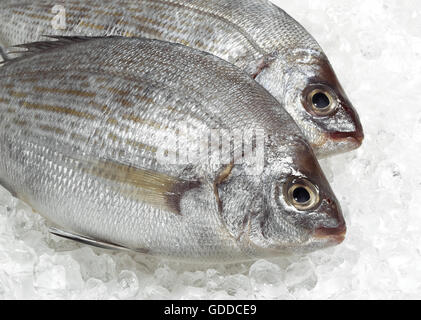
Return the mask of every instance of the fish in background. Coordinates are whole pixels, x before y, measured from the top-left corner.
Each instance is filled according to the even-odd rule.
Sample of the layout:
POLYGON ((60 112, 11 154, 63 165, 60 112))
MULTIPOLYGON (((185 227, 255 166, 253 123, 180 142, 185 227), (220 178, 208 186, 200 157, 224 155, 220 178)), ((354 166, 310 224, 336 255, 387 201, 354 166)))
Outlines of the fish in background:
MULTIPOLYGON (((272 94, 292 116, 314 149, 318 157, 322 158, 358 148, 362 143, 364 135, 358 115, 347 97, 322 49, 313 37, 296 21, 281 9, 265 0, 70 0, 2 0, 0 4, 0 41, 5 47, 34 41, 45 40, 42 35, 96 36, 117 35, 129 37, 145 37, 178 43, 211 53, 243 69, 272 94)), ((283 110, 277 110, 281 115, 283 110)))
POLYGON ((53 234, 103 248, 131 250, 145 254, 182 261, 230 263, 315 250, 342 243, 347 229, 339 204, 323 173, 312 150, 299 128, 277 100, 251 78, 235 66, 212 55, 181 45, 157 40, 117 37, 102 38, 58 37, 57 41, 27 44, 28 51, 20 57, 6 62, 0 68, 0 183, 50 221, 53 234), (209 165, 207 150, 195 160, 190 158, 203 148, 209 147, 209 139, 201 140, 198 149, 193 149, 193 142, 210 131, 218 129, 217 142, 210 143, 211 150, 220 150, 220 141, 229 141, 229 157, 209 165), (260 170, 254 172, 240 158, 259 151, 264 151, 260 170), (244 130, 254 131, 251 147, 247 149, 236 142, 244 130), (181 147, 177 138, 188 139, 188 150, 181 147), (263 138, 258 138, 259 129, 264 132, 263 138), (191 126, 193 135, 184 125, 191 126))

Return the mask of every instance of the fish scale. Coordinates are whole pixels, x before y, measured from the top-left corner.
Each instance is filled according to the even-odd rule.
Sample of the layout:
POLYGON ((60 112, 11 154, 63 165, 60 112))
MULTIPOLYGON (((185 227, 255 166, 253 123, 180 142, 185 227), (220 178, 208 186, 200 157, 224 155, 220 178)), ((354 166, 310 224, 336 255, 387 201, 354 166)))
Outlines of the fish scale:
POLYGON ((156 40, 110 37, 106 38, 59 38, 54 42, 25 45, 29 52, 0 66, 0 183, 44 216, 54 227, 52 233, 102 247, 128 249, 150 255, 194 262, 235 262, 279 255, 300 249, 309 251, 333 245, 338 233, 344 233, 344 221, 337 201, 302 133, 285 110, 282 115, 271 111, 280 103, 252 79, 236 67, 214 56, 180 45, 156 40), (221 129, 222 139, 230 139, 234 130, 261 129, 265 132, 261 173, 250 174, 233 156, 230 163, 207 164, 207 154, 196 162, 182 163, 165 162, 158 158, 158 150, 189 157, 189 150, 179 148, 180 143, 173 139, 190 135, 183 126, 186 122, 197 130, 190 134, 197 138, 213 129, 221 129), (308 179, 317 185, 320 198, 327 199, 315 205, 313 214, 295 211, 279 193, 279 184, 287 186, 293 174, 298 179, 308 179))
POLYGON ((87 0, 83 1, 63 0, 47 0, 23 1, 3 0, 0 4, 0 43, 7 46, 42 40, 44 35, 91 36, 116 35, 130 37, 142 37, 178 43, 213 54, 235 65, 245 71, 270 92, 290 114, 299 126, 319 157, 324 157, 354 149, 362 145, 363 131, 358 116, 338 81, 322 49, 311 35, 297 22, 281 9, 266 0, 150 0, 87 0), (325 93, 331 96, 331 112, 319 114, 309 98, 303 98, 303 94, 309 95, 307 88, 322 85, 325 93), (62 31, 52 26, 56 13, 52 12, 53 7, 59 5, 65 10, 66 26, 62 31))

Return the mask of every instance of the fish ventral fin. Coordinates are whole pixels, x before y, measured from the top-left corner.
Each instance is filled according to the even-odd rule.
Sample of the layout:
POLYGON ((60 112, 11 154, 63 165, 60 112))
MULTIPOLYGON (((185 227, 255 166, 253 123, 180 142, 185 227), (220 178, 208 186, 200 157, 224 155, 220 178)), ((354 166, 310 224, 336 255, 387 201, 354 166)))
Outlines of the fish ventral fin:
POLYGON ((77 43, 84 42, 96 39, 109 38, 118 38, 118 36, 66 36, 44 35, 45 38, 56 39, 54 40, 38 41, 15 45, 12 47, 27 50, 8 52, 11 54, 17 54, 18 56, 12 59, 8 58, 6 54, 0 49, 0 53, 2 56, 5 55, 6 59, 3 57, 4 61, 0 64, 9 64, 37 54, 64 47, 77 43))
POLYGON ((109 242, 104 241, 95 239, 77 234, 61 230, 57 228, 51 227, 50 226, 49 231, 50 233, 59 237, 75 241, 81 243, 100 248, 110 250, 122 250, 127 251, 132 249, 109 242))

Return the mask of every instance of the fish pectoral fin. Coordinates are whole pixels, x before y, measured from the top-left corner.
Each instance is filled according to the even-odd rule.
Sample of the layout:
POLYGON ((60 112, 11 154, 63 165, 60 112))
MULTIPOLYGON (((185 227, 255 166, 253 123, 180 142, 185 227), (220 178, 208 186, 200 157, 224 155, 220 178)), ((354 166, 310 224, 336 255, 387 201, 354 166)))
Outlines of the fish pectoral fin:
POLYGON ((1 45, 0 43, 0 57, 4 60, 0 62, 0 66, 1 65, 5 63, 10 60, 10 59, 5 50, 1 45))
POLYGON ((276 58, 276 54, 274 53, 272 54, 268 54, 258 58, 253 61, 247 66, 246 70, 248 74, 250 74, 253 79, 256 79, 259 74, 264 70, 269 67, 276 58))
POLYGON ((117 184, 117 189, 119 193, 124 194, 132 199, 146 203, 152 206, 180 216, 182 215, 180 203, 184 193, 201 186, 200 180, 186 180, 172 177, 162 173, 136 167, 126 164, 113 161, 103 160, 89 161, 79 160, 82 170, 89 174, 100 178, 109 180, 117 184))
POLYGON ((115 250, 134 251, 138 251, 140 250, 135 250, 109 242, 104 241, 95 239, 88 237, 65 231, 52 227, 48 229, 50 233, 59 237, 60 237, 71 240, 81 243, 100 248, 110 250, 115 250))

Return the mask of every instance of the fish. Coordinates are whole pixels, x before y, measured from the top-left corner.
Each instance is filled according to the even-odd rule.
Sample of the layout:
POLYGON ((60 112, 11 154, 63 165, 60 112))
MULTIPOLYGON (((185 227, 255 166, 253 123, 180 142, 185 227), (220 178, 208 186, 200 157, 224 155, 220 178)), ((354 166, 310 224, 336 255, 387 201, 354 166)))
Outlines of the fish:
POLYGON ((336 245, 345 240, 346 224, 339 203, 323 173, 311 147, 296 124, 285 110, 282 115, 275 116, 274 109, 279 108, 279 102, 262 87, 240 69, 216 56, 178 44, 151 39, 118 37, 57 37, 55 41, 30 43, 25 45, 27 52, 0 66, 0 179, 4 187, 47 219, 53 234, 103 248, 127 250, 170 260, 197 263, 232 263, 317 250, 336 245))
POLYGON ((301 25, 283 10, 266 0, 91 0, 36 0, 32 1, 20 0, 2 0, 0 4, 0 41, 5 47, 29 42, 45 40, 44 35, 91 36, 107 36, 112 35, 149 38, 178 43, 213 54, 241 68, 272 94, 290 114, 299 126, 320 159, 356 149, 362 145, 364 133, 358 114, 343 89, 327 57, 318 43, 301 25))

